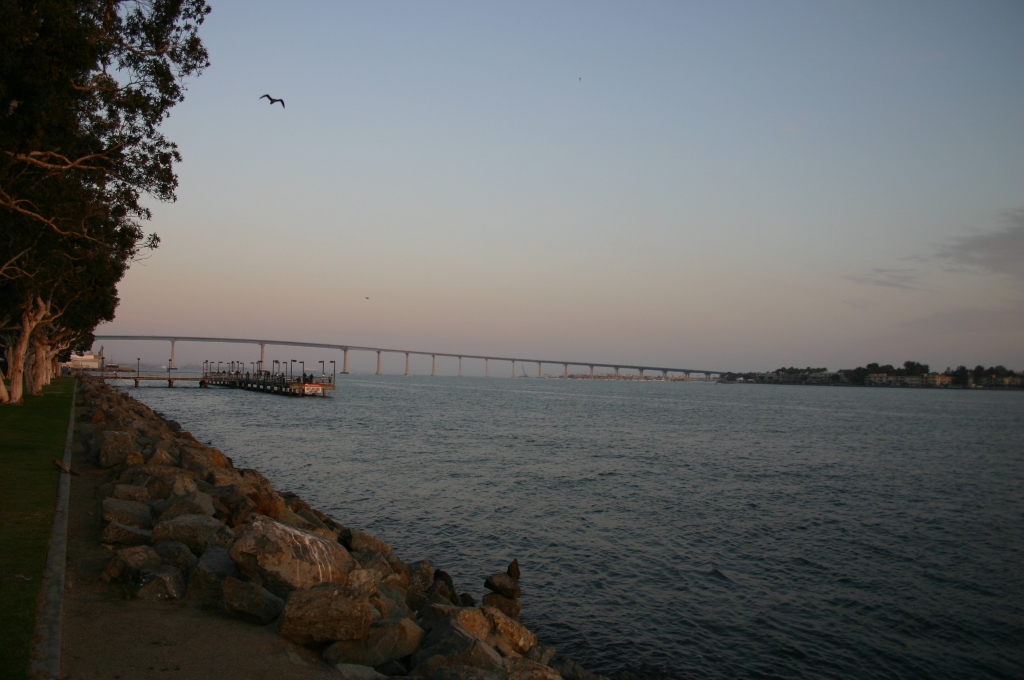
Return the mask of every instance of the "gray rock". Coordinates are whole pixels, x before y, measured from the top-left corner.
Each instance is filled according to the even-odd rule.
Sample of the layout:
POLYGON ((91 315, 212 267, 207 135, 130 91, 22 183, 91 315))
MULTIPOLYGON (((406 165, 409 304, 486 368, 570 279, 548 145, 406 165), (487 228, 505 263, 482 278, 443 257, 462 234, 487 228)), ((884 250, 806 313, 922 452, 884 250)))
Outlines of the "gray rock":
POLYGON ((197 491, 186 496, 174 498, 167 506, 159 516, 159 521, 165 521, 179 516, 192 514, 213 516, 215 513, 211 497, 207 494, 197 491))
POLYGON ((469 666, 443 666, 438 668, 429 676, 429 680, 508 680, 509 676, 505 669, 487 670, 476 668, 469 666))
POLYGON ((104 543, 131 545, 138 545, 150 543, 153 535, 153 531, 123 525, 115 521, 111 521, 104 529, 100 540, 104 543))
POLYGON ((424 592, 428 590, 433 582, 433 578, 434 570, 428 561, 422 560, 409 565, 410 574, 409 579, 410 590, 424 592))
POLYGON ((500 610, 507 616, 518 621, 522 606, 520 601, 507 598, 497 593, 489 593, 484 595, 483 600, 483 605, 493 607, 500 610))
POLYGON ((409 618, 411 613, 405 602, 405 594, 394 587, 386 584, 382 584, 378 586, 376 596, 382 601, 388 611, 382 617, 386 619, 393 618, 409 618))
POLYGON ((286 597, 290 591, 305 589, 324 583, 345 584, 356 563, 349 553, 339 544, 268 519, 258 519, 241 526, 238 537, 231 548, 231 556, 248 577, 279 596, 286 597))
POLYGON ((347 663, 377 667, 410 655, 417 649, 424 635, 423 630, 409 619, 390 619, 372 625, 364 636, 356 640, 348 640, 336 642, 328 647, 324 652, 324 658, 330 664, 347 663))
POLYGON ((207 601, 216 601, 222 596, 223 588, 223 581, 229 577, 237 577, 239 572, 237 567, 230 557, 227 550, 221 547, 211 547, 203 553, 190 577, 188 585, 188 596, 207 601))
POLYGON ((215 487, 208 492, 211 496, 216 517, 232 527, 237 527, 244 523, 256 509, 256 503, 246 496, 238 492, 234 486, 215 487))
POLYGON ((526 658, 510 657, 504 658, 505 669, 507 670, 509 680, 563 680, 563 677, 555 670, 537 662, 526 658))
POLYGON ((160 556, 162 563, 174 566, 181 570, 183 574, 187 574, 191 573, 198 563, 198 559, 185 544, 178 541, 168 541, 155 544, 154 547, 155 552, 160 556))
POLYGON ((527 652, 524 656, 526 658, 543 665, 548 665, 551 660, 556 654, 556 649, 538 644, 527 651, 527 652))
POLYGON ((537 644, 537 637, 524 626, 504 614, 494 607, 482 607, 481 611, 491 624, 496 632, 505 638, 511 645, 513 650, 519 654, 524 654, 537 644))
POLYGON ((485 587, 490 590, 510 599, 518 599, 521 595, 521 590, 517 583, 512 577, 505 573, 492 575, 485 580, 485 587))
POLYGON ((149 506, 142 502, 112 498, 107 498, 102 501, 102 516, 105 521, 115 521, 123 525, 143 529, 152 529, 152 519, 149 506))
POLYGON ((228 547, 234 539, 234 533, 219 520, 205 515, 184 515, 158 523, 153 530, 153 542, 178 541, 185 544, 195 555, 201 555, 213 547, 228 547))
POLYGON ((169 495, 177 497, 186 496, 198 490, 195 479, 191 476, 179 470, 174 473, 161 478, 169 491, 169 495))
POLYGON ((133 581, 144 571, 153 571, 161 566, 161 557, 154 549, 146 545, 138 545, 133 547, 125 548, 118 551, 108 564, 101 576, 102 580, 109 582, 114 581, 133 581))
POLYGON ((373 668, 368 666, 339 663, 334 666, 340 675, 333 676, 342 680, 387 680, 388 677, 378 672, 373 668))
POLYGON ((144 503, 148 503, 150 499, 149 491, 144 486, 116 484, 111 495, 113 499, 133 501, 144 503))
POLYGON ((371 535, 356 529, 351 529, 350 532, 349 544, 354 552, 375 552, 387 555, 392 553, 392 548, 385 542, 371 535))
POLYGON ((284 609, 284 601, 280 598, 254 583, 242 581, 234 577, 226 577, 222 583, 224 605, 227 611, 244 620, 261 625, 265 625, 278 617, 284 609))
POLYGON ((131 434, 117 431, 103 431, 97 439, 99 445, 98 456, 99 467, 108 468, 118 465, 125 464, 128 457, 134 450, 134 442, 131 434))
POLYGON ((142 575, 140 585, 136 592, 138 599, 155 600, 180 599, 185 595, 185 580, 180 570, 174 566, 164 565, 142 575))
POLYGON ((289 595, 284 609, 280 631, 281 636, 299 644, 308 644, 359 639, 368 632, 372 618, 371 609, 367 597, 353 597, 346 587, 335 583, 327 583, 308 590, 296 590, 289 595))
POLYGON ((598 680, 597 675, 581 666, 572 660, 564 657, 556 656, 550 661, 548 665, 559 673, 564 680, 598 680))
MULTIPOLYGON (((422 646, 412 657, 414 672, 423 664, 430 661, 432 657, 439 656, 444 658, 443 666, 455 666, 462 665, 489 670, 503 669, 501 658, 495 650, 471 634, 452 619, 446 619, 432 630, 424 639, 422 646)), ((436 668, 430 668, 428 673, 420 672, 416 674, 429 676, 436 668)), ((428 664, 430 666, 436 665, 436 661, 428 664)))

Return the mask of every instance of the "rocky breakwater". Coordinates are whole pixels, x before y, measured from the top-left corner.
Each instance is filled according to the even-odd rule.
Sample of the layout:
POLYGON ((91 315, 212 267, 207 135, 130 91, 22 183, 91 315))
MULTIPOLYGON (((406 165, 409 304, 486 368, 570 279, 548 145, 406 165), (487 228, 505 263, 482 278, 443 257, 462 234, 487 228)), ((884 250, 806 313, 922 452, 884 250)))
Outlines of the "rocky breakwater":
POLYGON ((96 491, 103 524, 101 541, 116 552, 100 577, 141 600, 191 600, 204 607, 225 612, 256 625, 271 626, 285 639, 312 648, 344 678, 418 677, 439 680, 597 680, 601 678, 545 646, 520 621, 519 562, 513 561, 504 572, 488 577, 481 607, 468 592, 458 592, 450 575, 424 561, 405 563, 385 541, 323 515, 292 493, 277 491, 257 470, 236 468, 231 459, 216 449, 202 444, 177 424, 102 382, 84 379, 76 419, 76 447, 108 471, 108 480, 96 491))

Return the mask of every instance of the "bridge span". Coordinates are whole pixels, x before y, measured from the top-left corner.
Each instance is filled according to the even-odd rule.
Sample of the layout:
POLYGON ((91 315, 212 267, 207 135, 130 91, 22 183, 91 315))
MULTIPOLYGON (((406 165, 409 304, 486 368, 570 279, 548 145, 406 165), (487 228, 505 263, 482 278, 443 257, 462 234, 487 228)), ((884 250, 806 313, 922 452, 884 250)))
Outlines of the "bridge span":
POLYGON ((542 368, 544 364, 563 366, 563 377, 569 377, 569 366, 589 367, 589 377, 594 377, 595 368, 613 369, 615 377, 619 377, 620 369, 636 370, 642 378, 645 371, 661 372, 663 378, 671 374, 684 374, 688 379, 691 374, 703 374, 705 378, 724 375, 724 371, 703 369, 556 359, 546 359, 468 354, 350 345, 263 339, 149 335, 94 335, 96 340, 162 341, 171 343, 171 351, 169 367, 174 368, 175 347, 177 342, 225 343, 234 344, 251 344, 260 346, 260 368, 265 368, 265 354, 267 345, 329 349, 343 352, 343 363, 342 374, 349 374, 349 351, 377 352, 376 374, 382 375, 382 354, 405 354, 405 375, 410 375, 410 356, 432 356, 431 376, 436 375, 436 358, 443 357, 458 359, 458 376, 462 375, 462 359, 481 360, 485 361, 485 376, 489 377, 489 362, 494 361, 511 363, 511 377, 516 378, 516 364, 537 364, 537 377, 542 377, 542 368))

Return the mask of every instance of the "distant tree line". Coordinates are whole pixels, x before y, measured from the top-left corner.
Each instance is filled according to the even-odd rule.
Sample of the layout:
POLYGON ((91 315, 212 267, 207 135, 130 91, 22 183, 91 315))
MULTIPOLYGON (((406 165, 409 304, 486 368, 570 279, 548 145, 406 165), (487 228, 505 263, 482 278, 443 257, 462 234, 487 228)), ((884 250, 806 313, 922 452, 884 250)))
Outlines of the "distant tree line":
MULTIPOLYGON (((802 368, 784 367, 770 373, 749 372, 745 373, 728 373, 723 377, 728 382, 740 380, 755 382, 768 382, 867 385, 871 375, 881 375, 897 377, 922 377, 932 373, 929 365, 914 361, 907 361, 897 368, 890 364, 871 363, 861 367, 830 372, 824 367, 817 368, 813 367, 802 368)), ((949 383, 953 386, 966 387, 974 385, 994 385, 1005 384, 1007 378, 1024 380, 1024 371, 1015 372, 1002 366, 986 367, 978 365, 971 370, 962 365, 954 369, 948 368, 939 375, 949 377, 949 383)))
POLYGON ((152 216, 143 199, 174 201, 177 179, 172 165, 181 160, 175 144, 160 134, 159 126, 184 96, 184 79, 202 73, 209 59, 197 32, 210 10, 203 0, 0 0, 0 364, 10 389, 0 379, 0 403, 21 404, 25 390, 37 395, 69 353, 91 347, 96 325, 113 319, 118 302, 117 286, 130 265, 159 244, 157 234, 145 234, 142 224, 152 216))

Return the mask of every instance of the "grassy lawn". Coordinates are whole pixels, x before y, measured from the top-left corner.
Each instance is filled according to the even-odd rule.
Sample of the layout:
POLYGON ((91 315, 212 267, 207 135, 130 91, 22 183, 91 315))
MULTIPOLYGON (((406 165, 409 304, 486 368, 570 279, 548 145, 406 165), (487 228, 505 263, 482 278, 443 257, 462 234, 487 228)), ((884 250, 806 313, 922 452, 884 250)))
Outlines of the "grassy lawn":
POLYGON ((34 627, 36 606, 51 528, 59 474, 52 461, 61 458, 68 425, 74 382, 72 378, 61 378, 45 389, 42 397, 26 396, 24 406, 0 406, 0 680, 26 678, 29 650, 34 627))

